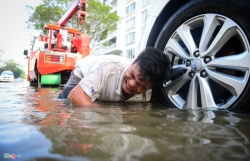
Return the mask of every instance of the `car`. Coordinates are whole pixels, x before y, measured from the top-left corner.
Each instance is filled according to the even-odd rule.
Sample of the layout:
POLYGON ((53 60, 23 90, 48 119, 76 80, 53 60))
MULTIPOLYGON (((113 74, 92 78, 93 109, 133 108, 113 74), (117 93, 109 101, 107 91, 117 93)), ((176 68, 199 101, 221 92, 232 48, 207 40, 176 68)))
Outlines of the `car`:
POLYGON ((13 82, 14 80, 14 75, 12 71, 3 71, 0 76, 0 81, 7 82, 13 82))
POLYGON ((250 8, 250 0, 208 0, 156 0, 151 3, 152 5, 148 12, 143 28, 138 53, 148 46, 152 46, 158 48, 170 57, 172 74, 170 80, 165 82, 159 87, 153 89, 153 95, 156 101, 167 104, 180 109, 200 109, 205 110, 209 109, 216 110, 235 110, 250 111, 249 107, 250 93, 250 79, 249 75, 250 63, 250 18, 249 14, 250 8))

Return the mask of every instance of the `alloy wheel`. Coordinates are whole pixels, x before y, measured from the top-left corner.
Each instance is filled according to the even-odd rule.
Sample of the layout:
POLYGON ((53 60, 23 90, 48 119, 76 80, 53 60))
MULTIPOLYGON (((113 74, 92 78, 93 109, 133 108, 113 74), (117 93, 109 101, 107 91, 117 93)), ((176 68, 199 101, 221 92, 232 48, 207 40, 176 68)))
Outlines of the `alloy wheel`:
POLYGON ((217 109, 225 109, 228 107, 238 99, 244 90, 249 80, 250 57, 249 42, 240 26, 236 22, 229 18, 218 14, 204 14, 192 18, 182 24, 177 28, 168 41, 165 47, 164 52, 169 56, 172 63, 173 73, 172 78, 167 82, 163 84, 164 91, 169 100, 177 107, 181 109, 185 108, 200 109, 214 108, 217 109))

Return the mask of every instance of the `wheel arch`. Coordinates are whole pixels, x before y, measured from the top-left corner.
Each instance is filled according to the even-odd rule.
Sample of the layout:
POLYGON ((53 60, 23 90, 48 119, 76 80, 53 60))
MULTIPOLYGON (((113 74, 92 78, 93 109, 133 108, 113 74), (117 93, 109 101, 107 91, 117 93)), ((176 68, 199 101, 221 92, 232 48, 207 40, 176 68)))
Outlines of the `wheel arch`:
POLYGON ((175 1, 170 0, 165 6, 162 11, 156 19, 150 32, 146 43, 146 46, 154 46, 154 45, 161 30, 165 24, 166 21, 180 8, 185 4, 191 0, 173 0, 175 1))
POLYGON ((37 58, 35 62, 34 71, 36 72, 36 76, 37 75, 39 71, 38 68, 38 59, 37 58))

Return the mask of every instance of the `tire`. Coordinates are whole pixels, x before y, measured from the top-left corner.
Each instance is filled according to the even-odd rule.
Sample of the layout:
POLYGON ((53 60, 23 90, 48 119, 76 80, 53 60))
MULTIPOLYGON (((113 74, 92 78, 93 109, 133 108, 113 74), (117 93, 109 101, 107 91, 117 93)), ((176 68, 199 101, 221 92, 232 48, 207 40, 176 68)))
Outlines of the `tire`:
POLYGON ((153 93, 155 100, 164 103, 169 103, 175 107, 182 109, 188 108, 197 109, 216 109, 239 110, 250 111, 246 105, 250 99, 250 80, 249 76, 250 62, 250 20, 249 16, 250 6, 250 1, 246 0, 193 0, 184 5, 168 19, 161 31, 154 46, 160 49, 170 57, 173 73, 170 81, 164 83, 162 87, 153 89, 153 93))
POLYGON ((30 86, 38 87, 38 80, 36 79, 34 80, 30 80, 30 86))

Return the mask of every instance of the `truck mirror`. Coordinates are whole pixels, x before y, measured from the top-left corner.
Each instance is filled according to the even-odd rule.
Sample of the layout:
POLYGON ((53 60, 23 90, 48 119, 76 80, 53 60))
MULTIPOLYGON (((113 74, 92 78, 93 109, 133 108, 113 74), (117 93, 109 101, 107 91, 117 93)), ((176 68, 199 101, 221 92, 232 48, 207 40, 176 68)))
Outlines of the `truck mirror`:
POLYGON ((25 49, 23 54, 27 56, 28 55, 28 51, 29 50, 25 49))
POLYGON ((48 49, 48 43, 45 43, 44 46, 45 49, 48 49))

